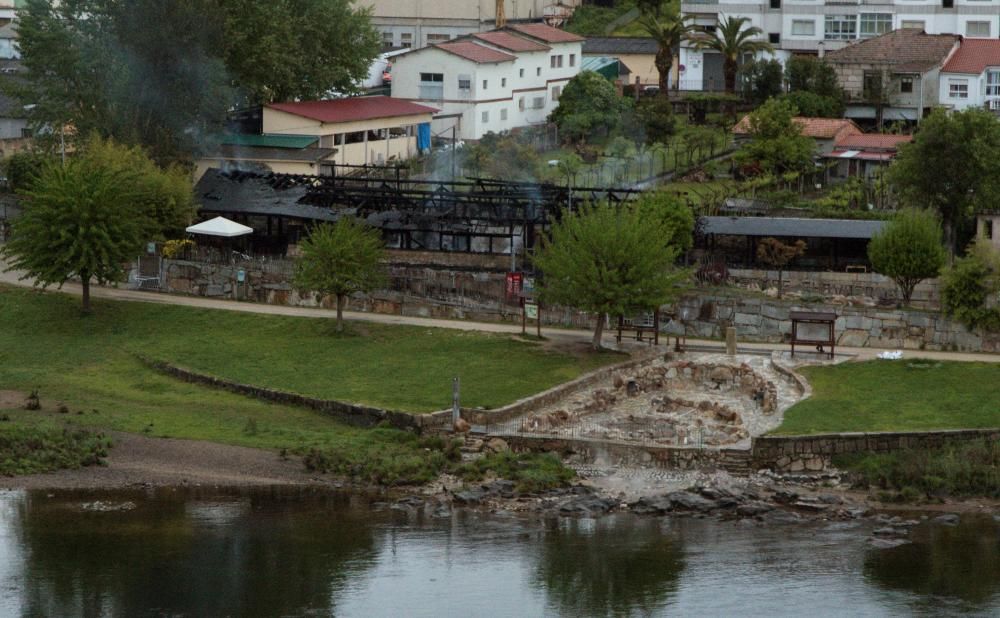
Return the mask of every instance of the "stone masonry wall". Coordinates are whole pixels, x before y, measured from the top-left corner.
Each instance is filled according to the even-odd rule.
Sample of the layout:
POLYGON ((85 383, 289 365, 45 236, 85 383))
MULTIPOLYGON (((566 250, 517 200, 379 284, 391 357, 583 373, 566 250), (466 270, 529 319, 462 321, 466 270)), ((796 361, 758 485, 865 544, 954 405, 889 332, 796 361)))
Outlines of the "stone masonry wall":
POLYGON ((889 433, 891 432, 826 434, 805 436, 763 436, 754 438, 752 446, 752 464, 754 469, 768 468, 780 472, 817 472, 830 468, 833 455, 862 452, 877 453, 886 453, 900 450, 937 448, 951 442, 965 442, 987 439, 1000 441, 1000 428, 992 429, 889 433))
MULTIPOLYGON (((786 296, 806 297, 810 296, 821 297, 826 301, 844 305, 849 301, 876 306, 895 305, 901 301, 898 286, 888 277, 875 273, 851 273, 804 271, 789 271, 782 273, 782 288, 786 296)), ((778 290, 778 271, 759 269, 729 269, 729 284, 746 289, 759 291, 778 290)), ((940 309, 940 284, 937 278, 922 281, 914 290, 909 305, 916 308, 934 310, 940 309)))

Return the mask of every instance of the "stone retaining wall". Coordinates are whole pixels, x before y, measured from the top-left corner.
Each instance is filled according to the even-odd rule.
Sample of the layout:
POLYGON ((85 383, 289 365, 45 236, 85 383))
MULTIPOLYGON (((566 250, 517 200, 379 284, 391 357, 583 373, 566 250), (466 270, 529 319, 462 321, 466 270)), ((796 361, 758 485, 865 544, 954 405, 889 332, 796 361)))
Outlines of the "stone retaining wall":
POLYGON ((790 340, 791 328, 790 311, 820 311, 838 314, 834 332, 840 346, 901 349, 953 350, 995 352, 1000 351, 1000 333, 985 333, 969 331, 965 326, 939 313, 906 309, 885 309, 873 307, 848 307, 831 304, 806 304, 763 298, 741 298, 716 294, 685 297, 673 307, 681 315, 690 317, 682 323, 665 324, 666 331, 675 333, 683 330, 689 337, 722 339, 727 326, 736 326, 738 340, 780 343, 790 340))
POLYGON ((372 427, 384 422, 398 429, 421 432, 428 431, 439 431, 449 427, 451 423, 451 411, 443 411, 422 415, 412 414, 376 408, 332 400, 319 399, 273 389, 250 385, 198 373, 164 362, 140 358, 148 366, 158 371, 186 382, 195 383, 277 403, 308 408, 321 412, 346 423, 363 427, 372 427))
POLYGON ((721 467, 725 458, 745 456, 746 451, 727 449, 702 449, 694 447, 675 447, 653 446, 578 438, 514 435, 500 437, 515 451, 553 452, 586 464, 598 464, 604 466, 653 467, 665 469, 715 469, 721 467))
POLYGON ((763 436, 752 439, 752 464, 755 469, 767 468, 780 472, 821 471, 831 467, 832 456, 847 453, 885 453, 910 449, 927 449, 940 447, 950 442, 966 442, 987 439, 1000 441, 1000 428, 992 429, 927 431, 923 432, 890 432, 829 434, 798 436, 763 436))
MULTIPOLYGON (((859 299, 881 304, 895 304, 901 302, 898 286, 888 277, 875 273, 850 273, 811 271, 787 271, 782 274, 783 291, 787 294, 799 294, 805 296, 821 296, 828 299, 859 299)), ((778 271, 759 269, 729 269, 729 282, 739 287, 757 291, 776 290, 778 286, 778 271)), ((910 302, 911 306, 923 309, 940 310, 940 284, 937 278, 922 281, 914 290, 910 302)))

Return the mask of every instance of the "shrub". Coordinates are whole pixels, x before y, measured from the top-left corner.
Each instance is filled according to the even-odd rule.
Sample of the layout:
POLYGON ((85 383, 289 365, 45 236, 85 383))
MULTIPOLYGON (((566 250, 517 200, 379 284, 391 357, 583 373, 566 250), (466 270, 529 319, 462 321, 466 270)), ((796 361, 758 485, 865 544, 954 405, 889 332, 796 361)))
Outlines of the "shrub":
POLYGON ((988 247, 974 245, 966 256, 956 261, 954 265, 945 271, 942 277, 942 306, 946 314, 952 316, 970 328, 980 328, 991 331, 1000 330, 1000 310, 986 305, 990 296, 998 290, 995 276, 997 272, 997 258, 988 247))
POLYGON ((15 425, 5 425, 0 431, 0 474, 11 476, 46 472, 62 469, 75 469, 86 466, 102 464, 112 444, 110 439, 101 434, 95 434, 88 431, 26 428, 15 425))
POLYGON ((517 454, 510 451, 496 454, 491 454, 471 462, 454 467, 453 472, 465 481, 480 481, 490 473, 498 477, 508 479, 517 483, 517 490, 524 493, 533 493, 567 485, 575 476, 575 472, 563 465, 559 458, 551 453, 525 453, 517 454))

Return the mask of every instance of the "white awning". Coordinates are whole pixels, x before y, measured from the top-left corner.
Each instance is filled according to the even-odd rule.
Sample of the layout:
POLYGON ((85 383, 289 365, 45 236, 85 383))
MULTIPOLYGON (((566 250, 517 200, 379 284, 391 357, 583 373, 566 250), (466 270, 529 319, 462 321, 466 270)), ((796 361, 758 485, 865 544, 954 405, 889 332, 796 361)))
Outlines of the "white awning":
POLYGON ((235 237, 253 233, 253 229, 220 216, 186 228, 186 233, 223 237, 235 237))

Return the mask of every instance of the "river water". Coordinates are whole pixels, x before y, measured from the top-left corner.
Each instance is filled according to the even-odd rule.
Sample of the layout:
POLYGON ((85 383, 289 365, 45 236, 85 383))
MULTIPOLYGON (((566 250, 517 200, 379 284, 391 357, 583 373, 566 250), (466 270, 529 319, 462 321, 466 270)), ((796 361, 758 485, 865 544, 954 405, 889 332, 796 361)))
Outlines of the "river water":
POLYGON ((912 543, 888 550, 870 546, 872 522, 771 525, 618 515, 595 520, 491 515, 460 511, 441 517, 372 506, 370 496, 281 490, 209 491, 160 489, 129 492, 0 492, 0 615, 7 616, 622 616, 799 616, 1000 615, 1000 525, 990 516, 965 516, 958 527, 924 522, 911 532, 912 543))

